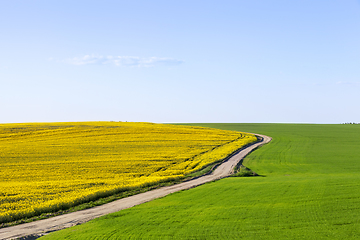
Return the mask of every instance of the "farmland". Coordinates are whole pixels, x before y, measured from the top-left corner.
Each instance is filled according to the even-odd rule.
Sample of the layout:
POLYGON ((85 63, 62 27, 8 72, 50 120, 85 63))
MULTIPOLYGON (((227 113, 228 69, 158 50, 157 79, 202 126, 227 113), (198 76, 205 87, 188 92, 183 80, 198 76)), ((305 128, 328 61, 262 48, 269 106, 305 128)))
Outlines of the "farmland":
POLYGON ((85 224, 50 234, 42 239, 194 239, 360 239, 360 233, 360 147, 360 125, 321 125, 299 124, 196 124, 201 126, 260 133, 273 137, 273 141, 250 154, 243 164, 262 176, 259 177, 239 178, 229 178, 203 185, 194 189, 173 194, 163 198, 93 220, 85 224))
POLYGON ((144 123, 98 122, 84 122, 80 123, 44 123, 22 124, 6 124, 0 125, 0 222, 6 222, 67 208, 124 190, 156 183, 173 179, 181 178, 225 157, 237 149, 256 140, 255 136, 243 133, 197 127, 144 123))

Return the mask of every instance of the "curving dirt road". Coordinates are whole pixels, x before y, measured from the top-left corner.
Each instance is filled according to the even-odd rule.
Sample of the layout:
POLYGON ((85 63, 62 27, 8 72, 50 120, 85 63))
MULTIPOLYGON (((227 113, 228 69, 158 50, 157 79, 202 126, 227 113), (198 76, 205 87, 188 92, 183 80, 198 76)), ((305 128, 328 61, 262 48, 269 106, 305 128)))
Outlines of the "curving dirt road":
POLYGON ((171 186, 164 187, 118 200, 99 206, 92 208, 62 215, 51 218, 0 229, 0 239, 14 239, 22 237, 28 237, 25 239, 35 239, 38 237, 54 231, 66 228, 86 222, 92 219, 138 205, 167 195, 181 190, 188 189, 201 185, 205 183, 229 176, 238 162, 242 160, 246 155, 259 146, 270 142, 272 138, 264 135, 256 134, 258 136, 262 137, 263 140, 247 147, 236 154, 220 165, 210 174, 195 179, 171 186))

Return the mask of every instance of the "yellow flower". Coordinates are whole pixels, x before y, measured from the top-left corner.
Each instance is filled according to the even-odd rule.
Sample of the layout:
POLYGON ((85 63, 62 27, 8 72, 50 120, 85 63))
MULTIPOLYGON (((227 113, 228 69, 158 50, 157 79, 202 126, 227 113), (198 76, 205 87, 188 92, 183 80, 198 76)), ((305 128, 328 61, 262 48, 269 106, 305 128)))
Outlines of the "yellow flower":
POLYGON ((206 128, 147 123, 101 122, 80 122, 76 123, 44 123, 22 124, 0 124, 0 222, 5 222, 20 218, 28 217, 51 211, 67 208, 92 199, 112 193, 120 189, 139 186, 184 176, 214 162, 221 160, 236 150, 247 144, 256 141, 256 137, 250 134, 206 128))

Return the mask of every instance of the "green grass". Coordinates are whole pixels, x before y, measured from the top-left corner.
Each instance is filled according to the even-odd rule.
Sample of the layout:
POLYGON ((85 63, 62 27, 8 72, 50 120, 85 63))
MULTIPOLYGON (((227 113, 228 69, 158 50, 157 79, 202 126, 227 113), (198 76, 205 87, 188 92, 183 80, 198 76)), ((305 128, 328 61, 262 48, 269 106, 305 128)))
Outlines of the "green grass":
POLYGON ((266 134, 274 138, 271 143, 256 150, 244 160, 243 165, 262 176, 258 177, 233 177, 200 186, 193 189, 173 194, 167 197, 99 218, 82 225, 56 232, 42 238, 45 239, 360 239, 360 125, 318 125, 296 124, 193 124, 195 125, 266 134))

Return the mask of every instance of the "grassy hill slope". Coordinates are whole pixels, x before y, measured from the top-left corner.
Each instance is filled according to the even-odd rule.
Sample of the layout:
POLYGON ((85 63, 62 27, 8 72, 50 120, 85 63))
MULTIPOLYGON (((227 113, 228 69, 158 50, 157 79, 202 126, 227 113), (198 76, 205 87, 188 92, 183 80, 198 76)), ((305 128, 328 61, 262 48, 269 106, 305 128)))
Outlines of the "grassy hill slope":
POLYGON ((48 235, 43 239, 213 239, 360 239, 360 233, 360 147, 360 125, 319 125, 285 124, 195 124, 200 126, 259 133, 273 137, 273 141, 250 154, 243 164, 263 177, 239 178, 228 178, 185 191, 94 220, 88 223, 48 235))

